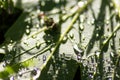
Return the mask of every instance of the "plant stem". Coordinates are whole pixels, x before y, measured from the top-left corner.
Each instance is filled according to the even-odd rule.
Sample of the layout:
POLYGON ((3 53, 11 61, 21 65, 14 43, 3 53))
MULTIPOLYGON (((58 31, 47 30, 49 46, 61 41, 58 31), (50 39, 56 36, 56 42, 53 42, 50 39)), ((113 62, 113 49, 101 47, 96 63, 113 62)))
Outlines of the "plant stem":
POLYGON ((113 71, 112 80, 116 80, 115 79, 116 72, 119 72, 115 70, 117 70, 117 65, 119 64, 120 56, 118 56, 116 60, 115 66, 113 71))
POLYGON ((48 57, 46 61, 40 68, 41 71, 44 69, 48 62, 51 58, 60 44, 65 36, 66 34, 67 36, 67 33, 71 30, 73 25, 76 21, 78 18, 80 14, 88 5, 89 4, 93 1, 91 0, 89 0, 86 4, 79 8, 75 14, 71 22, 66 30, 60 37, 58 41, 52 51, 48 57))
POLYGON ((109 35, 108 39, 103 42, 103 45, 101 50, 103 50, 105 46, 110 40, 114 35, 120 28, 120 24, 118 24, 115 28, 113 32, 109 35))

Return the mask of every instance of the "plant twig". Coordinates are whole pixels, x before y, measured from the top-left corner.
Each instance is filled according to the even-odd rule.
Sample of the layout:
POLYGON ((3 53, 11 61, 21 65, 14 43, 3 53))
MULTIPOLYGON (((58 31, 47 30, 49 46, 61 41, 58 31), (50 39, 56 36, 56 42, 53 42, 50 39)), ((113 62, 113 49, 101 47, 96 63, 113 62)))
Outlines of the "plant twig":
POLYGON ((92 0, 88 0, 88 2, 78 9, 73 18, 71 22, 66 30, 60 37, 58 41, 52 51, 48 57, 46 61, 40 68, 41 71, 44 69, 48 62, 51 58, 60 44, 65 36, 66 34, 67 36, 67 33, 71 30, 73 25, 76 21, 78 19, 79 15, 88 5, 89 4, 93 1, 92 0))
POLYGON ((117 71, 116 72, 117 68, 118 63, 119 65, 120 56, 118 56, 116 60, 115 66, 113 72, 112 76, 112 80, 115 80, 115 76, 117 71))
POLYGON ((110 40, 114 35, 120 28, 120 24, 118 24, 115 28, 113 32, 109 35, 108 39, 103 42, 103 45, 101 51, 105 46, 110 40))

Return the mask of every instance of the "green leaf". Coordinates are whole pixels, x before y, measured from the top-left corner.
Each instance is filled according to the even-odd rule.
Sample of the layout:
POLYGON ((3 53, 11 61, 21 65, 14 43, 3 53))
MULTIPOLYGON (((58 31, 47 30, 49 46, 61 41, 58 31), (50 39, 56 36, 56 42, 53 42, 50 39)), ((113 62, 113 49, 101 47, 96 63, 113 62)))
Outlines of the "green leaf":
POLYGON ((11 28, 6 32, 5 37, 6 41, 12 40, 15 41, 20 40, 25 32, 27 24, 29 23, 25 22, 25 20, 29 13, 27 12, 23 12, 17 20, 12 26, 13 27, 9 27, 11 28))

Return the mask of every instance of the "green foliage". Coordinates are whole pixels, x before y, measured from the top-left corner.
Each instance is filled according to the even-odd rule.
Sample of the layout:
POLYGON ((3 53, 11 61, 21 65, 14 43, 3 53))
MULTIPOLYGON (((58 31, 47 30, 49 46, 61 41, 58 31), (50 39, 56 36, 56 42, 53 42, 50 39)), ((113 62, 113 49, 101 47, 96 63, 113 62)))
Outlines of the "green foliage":
POLYGON ((33 0, 29 1, 21 0, 7 0, 9 1, 0 0, 0 5, 1 11, 6 10, 10 14, 16 8, 17 8, 23 11, 18 18, 14 22, 4 35, 5 41, 1 44, 0 49, 0 53, 5 54, 0 64, 1 69, 0 70, 0 78, 4 80, 5 79, 14 78, 15 80, 20 79, 37 80, 71 80, 75 79, 75 74, 76 70, 80 70, 78 75, 80 80, 106 80, 110 79, 115 80, 120 79, 120 68, 119 70, 120 64, 120 54, 119 50, 120 44, 120 40, 119 33, 120 25, 119 21, 120 7, 114 0, 109 1, 109 0, 95 0, 77 1, 73 1, 73 5, 69 0, 52 0, 48 1, 44 0, 33 0), (101 3, 97 7, 95 3, 101 3), (115 14, 115 9, 117 11, 115 14))

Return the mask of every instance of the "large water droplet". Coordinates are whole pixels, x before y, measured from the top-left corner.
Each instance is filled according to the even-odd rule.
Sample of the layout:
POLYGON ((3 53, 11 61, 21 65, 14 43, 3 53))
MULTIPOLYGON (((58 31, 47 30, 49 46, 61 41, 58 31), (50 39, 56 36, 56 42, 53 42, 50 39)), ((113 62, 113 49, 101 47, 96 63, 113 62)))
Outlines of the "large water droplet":
POLYGON ((71 60, 72 54, 65 54, 64 59, 67 60, 71 60))
POLYGON ((67 39, 67 37, 64 37, 62 41, 64 43, 66 43, 67 39))
POLYGON ((75 53, 77 56, 80 52, 80 54, 84 52, 83 51, 81 48, 80 49, 76 43, 73 47, 75 53))

